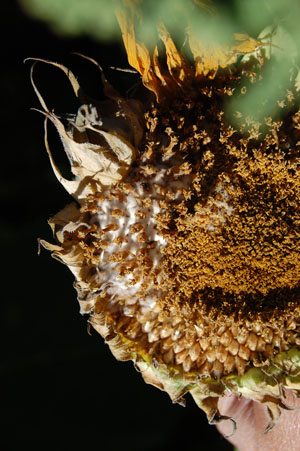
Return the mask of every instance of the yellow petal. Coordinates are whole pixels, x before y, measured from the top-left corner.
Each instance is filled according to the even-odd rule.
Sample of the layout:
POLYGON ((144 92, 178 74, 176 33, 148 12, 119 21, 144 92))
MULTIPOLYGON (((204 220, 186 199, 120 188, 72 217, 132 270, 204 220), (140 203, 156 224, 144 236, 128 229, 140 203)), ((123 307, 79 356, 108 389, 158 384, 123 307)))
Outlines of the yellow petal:
POLYGON ((116 14, 121 30, 124 44, 127 54, 129 64, 141 74, 143 83, 148 89, 152 91, 158 96, 160 91, 160 83, 152 69, 151 64, 151 60, 149 52, 145 45, 136 40, 134 28, 134 18, 132 13, 125 12, 123 9, 117 9, 116 14))
POLYGON ((191 68, 186 60, 177 49, 169 33, 163 24, 160 24, 158 28, 159 30, 159 35, 165 46, 166 51, 167 63, 168 68, 171 75, 178 85, 182 85, 183 82, 190 78, 191 74, 191 68))
POLYGON ((223 50, 220 46, 214 45, 209 46, 198 40, 195 37, 192 33, 188 32, 189 36, 189 45, 195 61, 195 77, 197 78, 203 75, 205 76, 210 73, 214 76, 219 67, 223 61, 225 56, 223 50))
POLYGON ((244 33, 236 33, 235 32, 234 37, 237 42, 232 46, 231 50, 240 55, 243 54, 247 54, 255 52, 260 47, 266 44, 253 38, 248 35, 244 33))
POLYGON ((198 77, 205 76, 209 74, 213 77, 219 68, 224 68, 236 62, 238 57, 237 56, 250 54, 256 52, 261 47, 266 44, 251 37, 244 33, 238 33, 234 34, 235 42, 231 47, 226 47, 216 43, 209 44, 205 42, 196 39, 196 38, 190 30, 188 31, 189 37, 189 43, 195 62, 195 76, 198 77))

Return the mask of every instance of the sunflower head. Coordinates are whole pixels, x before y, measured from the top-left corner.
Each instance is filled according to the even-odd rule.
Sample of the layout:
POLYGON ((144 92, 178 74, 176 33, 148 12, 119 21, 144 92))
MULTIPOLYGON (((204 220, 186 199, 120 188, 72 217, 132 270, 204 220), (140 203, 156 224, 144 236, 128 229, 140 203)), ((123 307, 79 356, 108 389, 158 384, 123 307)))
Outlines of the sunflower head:
MULTIPOLYGON (((233 36, 232 46, 206 46, 188 29, 187 37, 193 61, 179 51, 165 26, 159 23, 158 33, 164 48, 162 55, 156 46, 151 51, 136 39, 134 24, 136 9, 130 1, 129 10, 119 9, 117 14, 130 65, 140 73, 145 90, 151 93, 143 100, 122 98, 108 82, 99 66, 107 101, 97 102, 82 96, 82 105, 67 126, 48 108, 36 88, 46 119, 52 121, 60 134, 75 177, 70 181, 63 178, 54 162, 46 138, 46 145, 55 174, 77 203, 72 203, 50 220, 57 244, 41 243, 74 272, 81 312, 89 314, 89 322, 104 338, 118 360, 133 360, 146 381, 168 392, 173 401, 183 403, 183 397, 188 391, 213 423, 223 419, 218 412, 218 399, 226 393, 231 392, 265 403, 270 414, 270 429, 279 417, 279 407, 284 408, 284 388, 291 388, 298 396, 300 363, 300 295, 299 230, 300 218, 299 145, 300 113, 297 105, 298 95, 294 82, 274 102, 272 114, 263 118, 246 117, 239 111, 234 111, 235 123, 226 119, 225 106, 234 94, 242 98, 247 95, 249 85, 262 86, 265 41, 240 34, 233 36)), ((77 97, 81 94, 77 80, 65 67, 52 62, 66 73, 77 97)), ((257 111, 270 99, 263 95, 257 111)))

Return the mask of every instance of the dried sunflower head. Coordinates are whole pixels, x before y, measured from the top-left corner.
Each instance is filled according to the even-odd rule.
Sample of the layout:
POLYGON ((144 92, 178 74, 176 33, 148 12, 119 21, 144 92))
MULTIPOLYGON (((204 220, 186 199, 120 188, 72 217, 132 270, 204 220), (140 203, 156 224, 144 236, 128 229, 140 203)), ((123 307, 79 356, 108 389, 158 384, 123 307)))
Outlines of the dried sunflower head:
POLYGON ((46 138, 46 145, 55 175, 76 201, 49 220, 58 244, 41 243, 73 271, 82 313, 89 313, 89 323, 104 337, 117 359, 133 360, 146 381, 166 391, 174 402, 184 403, 183 397, 188 391, 204 411, 212 424, 224 418, 218 412, 218 399, 227 392, 236 393, 266 404, 270 415, 269 429, 275 423, 284 404, 284 388, 291 388, 298 397, 300 386, 300 253, 299 236, 300 214, 300 111, 297 105, 298 95, 293 83, 274 106, 274 114, 260 121, 237 112, 234 127, 224 117, 224 106, 235 91, 241 96, 247 95, 246 83, 261 84, 263 42, 242 34, 236 35, 232 47, 205 47, 189 32, 189 44, 194 60, 191 64, 178 50, 164 25, 159 25, 159 34, 166 52, 160 56, 157 46, 151 55, 146 46, 136 40, 133 23, 134 9, 117 12, 130 65, 141 74, 143 84, 150 94, 144 101, 123 98, 112 88, 100 69, 107 101, 100 103, 82 96, 77 79, 63 66, 53 63, 66 73, 82 105, 67 126, 48 108, 35 86, 47 120, 51 120, 59 132, 75 178, 70 181, 63 178, 52 158, 46 138), (250 57, 237 61, 243 54, 250 57))

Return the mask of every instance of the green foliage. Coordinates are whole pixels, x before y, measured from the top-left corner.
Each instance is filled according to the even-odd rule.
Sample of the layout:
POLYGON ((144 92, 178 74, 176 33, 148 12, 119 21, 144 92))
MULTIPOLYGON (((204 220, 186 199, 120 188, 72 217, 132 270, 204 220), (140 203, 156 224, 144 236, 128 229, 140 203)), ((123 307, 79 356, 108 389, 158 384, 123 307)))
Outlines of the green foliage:
MULTIPOLYGON (((144 0, 138 4, 142 9, 143 17, 139 27, 139 32, 143 40, 147 42, 154 34, 155 25, 160 21, 164 22, 173 35, 184 33, 184 28, 188 20, 193 29, 200 35, 212 39, 223 40, 234 32, 246 32, 255 38, 266 26, 279 23, 287 28, 295 40, 299 40, 300 30, 298 26, 298 20, 300 12, 300 5, 298 0, 233 0, 225 2, 220 0, 144 0), (201 4, 207 4, 207 8, 203 8, 201 4), (214 14, 209 14, 210 10, 214 14)), ((120 3, 127 3, 120 0, 19 0, 27 12, 33 16, 48 22, 55 31, 62 34, 77 35, 86 34, 98 39, 107 40, 115 39, 120 35, 114 13, 114 7, 120 3)))
POLYGON ((107 0, 20 0, 20 1, 27 13, 38 19, 45 21, 50 25, 55 33, 74 36, 79 35, 88 35, 95 39, 106 41, 117 39, 120 35, 119 28, 115 16, 112 2, 107 0))

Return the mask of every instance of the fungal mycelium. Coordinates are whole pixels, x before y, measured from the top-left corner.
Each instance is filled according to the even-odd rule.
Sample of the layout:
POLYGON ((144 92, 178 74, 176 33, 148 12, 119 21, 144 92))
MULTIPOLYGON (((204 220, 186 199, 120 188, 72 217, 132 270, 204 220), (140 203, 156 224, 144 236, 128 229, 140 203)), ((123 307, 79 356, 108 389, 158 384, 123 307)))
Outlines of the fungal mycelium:
MULTIPOLYGON (((133 360, 146 381, 166 391, 174 402, 184 403, 183 397, 188 391, 212 423, 219 422, 218 399, 228 393, 235 393, 266 404, 270 417, 269 430, 275 423, 282 407, 286 409, 284 391, 290 387, 298 397, 300 385, 300 111, 297 105, 298 93, 293 82, 280 94, 274 105, 274 114, 259 120, 235 112, 236 120, 233 126, 225 117, 224 106, 232 94, 247 96, 246 84, 259 85, 263 77, 263 61, 264 43, 245 35, 237 35, 231 48, 208 49, 188 33, 188 42, 194 61, 190 61, 179 51, 164 25, 159 25, 159 35, 165 49, 160 55, 157 46, 152 53, 135 38, 134 24, 135 11, 117 12, 130 65, 140 73, 144 87, 144 100, 123 97, 108 83, 99 65, 107 101, 94 101, 83 95, 76 79, 64 66, 51 62, 66 73, 81 104, 76 116, 69 116, 67 125, 49 109, 33 83, 47 119, 54 123, 60 135, 74 175, 74 180, 66 180, 55 165, 46 139, 46 145, 53 169, 58 179, 75 200, 50 220, 57 244, 40 241, 57 258, 67 265, 74 274, 81 312, 89 314, 89 322, 102 336, 118 360, 133 360)), ((262 105, 269 99, 261 98, 262 105)))

